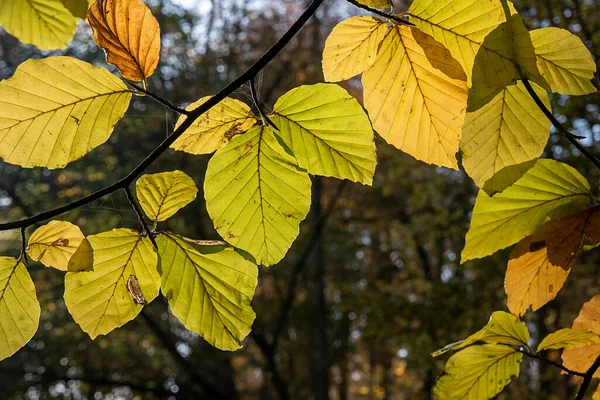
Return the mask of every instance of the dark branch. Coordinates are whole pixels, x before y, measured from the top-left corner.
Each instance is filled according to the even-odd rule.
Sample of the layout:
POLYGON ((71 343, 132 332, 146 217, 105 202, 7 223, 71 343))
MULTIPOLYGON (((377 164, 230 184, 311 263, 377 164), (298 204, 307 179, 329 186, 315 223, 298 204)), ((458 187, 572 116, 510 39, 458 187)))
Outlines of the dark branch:
POLYGON ((527 79, 523 79, 522 81, 524 85, 536 104, 545 115, 551 122, 554 127, 575 147, 586 157, 600 170, 600 161, 593 155, 582 145, 576 139, 584 139, 581 137, 573 134, 566 129, 554 116, 539 97, 527 79))
POLYGON ((26 229, 25 227, 22 227, 20 231, 21 231, 21 253, 18 260, 23 261, 26 266, 28 265, 27 252, 26 253, 27 248, 26 229))
POLYGON ((584 377, 585 375, 584 373, 578 372, 570 369, 559 363, 546 358, 540 356, 529 351, 524 350, 520 349, 515 349, 519 352, 533 359, 536 359, 540 361, 554 366, 560 369, 569 374, 577 376, 584 377))
POLYGON ((269 49, 260 59, 241 75, 204 103, 188 113, 187 117, 175 131, 157 147, 135 168, 126 176, 117 182, 102 189, 88 196, 63 206, 43 212, 29 218, 2 224, 0 224, 0 231, 4 231, 29 226, 55 217, 61 214, 74 210, 119 190, 127 188, 132 183, 189 128, 196 119, 216 105, 254 77, 274 59, 300 30, 317 10, 324 0, 314 0, 298 19, 274 46, 269 49))
POLYGON ((142 87, 132 82, 125 80, 127 84, 138 92, 142 93, 146 95, 161 104, 165 106, 171 110, 176 112, 180 114, 188 115, 190 112, 174 105, 167 100, 157 95, 150 91, 146 87, 142 87))
POLYGON ((600 367, 600 356, 598 356, 594 362, 589 368, 583 376, 583 381, 579 388, 575 400, 583 400, 586 392, 589 387, 590 383, 593 378, 595 373, 600 367))
POLYGON ((129 188, 124 188, 125 193, 128 201, 132 208, 135 212, 137 216, 138 220, 143 228, 142 234, 146 234, 148 236, 155 248, 158 248, 157 244, 153 235, 145 219, 144 215, 137 202, 133 196, 129 188))
POLYGON ((393 15, 374 8, 369 7, 363 4, 362 4, 355 0, 346 0, 350 3, 359 8, 363 9, 372 13, 388 19, 401 24, 412 26, 414 26, 414 24, 396 15, 393 15))

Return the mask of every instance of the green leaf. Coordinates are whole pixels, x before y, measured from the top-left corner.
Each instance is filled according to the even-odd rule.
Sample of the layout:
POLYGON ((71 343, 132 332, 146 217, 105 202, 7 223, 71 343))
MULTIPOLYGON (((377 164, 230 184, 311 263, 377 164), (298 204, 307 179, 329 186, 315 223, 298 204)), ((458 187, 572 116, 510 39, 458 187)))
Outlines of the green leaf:
POLYGON ((249 333, 255 317, 251 304, 257 286, 258 268, 230 247, 210 245, 201 245, 177 235, 167 232, 157 237, 160 259, 160 267, 162 278, 162 290, 168 299, 173 314, 181 320, 185 327, 199 334, 212 345, 222 350, 236 350, 242 346, 241 342, 249 333))
POLYGON ((65 6, 61 0, 12 0, 0 2, 0 24, 11 34, 18 38, 21 42, 34 45, 43 50, 65 49, 75 33, 77 20, 65 6))
POLYGON ((311 182, 309 176, 297 166, 295 160, 280 146, 271 127, 256 126, 245 134, 234 137, 228 145, 220 150, 213 156, 208 165, 204 187, 207 209, 216 229, 227 242, 252 254, 259 264, 269 266, 281 260, 299 233, 299 224, 306 216, 310 208, 311 182))
POLYGON ((60 0, 63 4, 69 11, 72 15, 78 18, 85 20, 87 16, 87 12, 89 7, 95 0, 60 0))
POLYGON ((445 400, 449 399, 458 400, 469 400, 490 399, 502 391, 505 386, 518 376, 523 355, 509 346, 488 344, 487 345, 475 346, 465 349, 452 356, 446 364, 443 373, 437 381, 433 390, 433 400, 445 400))
POLYGON ((590 52, 579 37, 566 30, 553 27, 548 27, 531 31, 530 34, 537 58, 537 65, 542 75, 548 83, 552 92, 571 95, 581 95, 598 92, 598 84, 595 79, 596 65, 590 52))
MULTIPOLYGON (((503 88, 491 101, 472 112, 467 112, 465 123, 462 129, 462 135, 460 147, 463 153, 463 165, 465 170, 479 187, 483 187, 486 182, 491 179, 497 181, 491 183, 492 193, 497 192, 499 187, 506 186, 495 176, 503 169, 533 160, 541 155, 550 135, 550 122, 532 99, 523 84, 520 83, 503 88)), ((533 87, 549 109, 552 109, 546 91, 532 82, 533 87)), ((527 165, 512 171, 520 177, 528 170, 527 165)), ((514 176, 509 179, 515 181, 514 176)))
POLYGON ((38 328, 41 311, 40 305, 37 299, 35 287, 25 265, 16 259, 8 257, 0 257, 0 360, 8 358, 27 343, 33 336, 38 328))
POLYGON ((128 287, 128 282, 133 275, 137 281, 146 302, 151 302, 158 294, 160 286, 160 277, 157 270, 158 256, 149 238, 145 237, 130 229, 114 229, 114 230, 91 236, 87 238, 93 250, 93 271, 87 272, 67 273, 65 277, 65 302, 76 323, 93 339, 100 335, 105 335, 136 317, 143 307, 128 287))
POLYGON ((46 267, 53 267, 66 272, 70 260, 82 241, 84 240, 84 236, 79 227, 69 222, 61 221, 52 221, 38 229, 29 237, 27 253, 34 260, 42 262, 46 267))
POLYGON ((86 237, 81 243, 69 261, 67 268, 67 272, 74 272, 89 271, 93 270, 93 249, 90 244, 86 237))
POLYGON ((183 172, 178 170, 170 172, 165 172, 151 175, 147 174, 142 176, 136 183, 136 193, 141 206, 148 217, 153 221, 164 221, 172 216, 178 211, 193 201, 196 197, 198 190, 192 178, 183 172))
POLYGON ((546 336, 539 345, 537 351, 541 351, 551 349, 564 349, 562 348, 570 349, 582 347, 600 342, 600 336, 593 332, 588 332, 587 330, 579 328, 564 328, 566 329, 561 329, 546 336))
MULTIPOLYGON (((201 154, 209 154, 214 152, 228 143, 236 135, 245 132, 256 124, 256 120, 249 106, 238 100, 230 98, 226 98, 198 118, 170 147, 174 149, 196 155, 201 154)), ((196 109, 212 97, 208 95, 193 103, 185 109, 189 111, 196 109)), ((178 128, 185 120, 188 117, 182 114, 177 121, 176 128, 178 128)))
POLYGON ((529 332, 525 323, 521 321, 515 316, 509 313, 501 311, 493 312, 487 325, 477 332, 464 340, 450 344, 431 354, 434 358, 450 350, 458 350, 480 341, 490 344, 519 345, 527 346, 530 336, 529 332))
POLYGON ((294 88, 279 98, 274 107, 273 123, 279 128, 278 134, 297 159, 299 166, 306 169, 310 174, 330 176, 371 185, 376 164, 374 134, 369 119, 360 105, 346 90, 335 84, 315 84, 294 88))
POLYGON ((534 233, 549 219, 555 219, 584 209, 590 202, 590 186, 586 179, 575 169, 565 164, 553 160, 539 159, 536 164, 508 189, 491 197, 482 190, 478 194, 472 216, 471 225, 466 237, 466 243, 462 253, 461 262, 484 257, 505 248, 534 233))
POLYGON ((0 157, 7 162, 25 167, 33 167, 62 168, 72 161, 77 160, 109 138, 114 126, 127 110, 131 95, 124 83, 105 69, 99 68, 74 58, 61 56, 39 60, 31 59, 20 65, 13 77, 0 83, 0 157))

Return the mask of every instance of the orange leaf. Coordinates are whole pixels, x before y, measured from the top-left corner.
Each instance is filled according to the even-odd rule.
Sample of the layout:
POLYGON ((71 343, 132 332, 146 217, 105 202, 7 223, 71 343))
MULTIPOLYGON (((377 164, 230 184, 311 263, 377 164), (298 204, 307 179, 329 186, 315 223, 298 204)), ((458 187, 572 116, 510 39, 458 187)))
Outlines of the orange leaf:
POLYGON ((533 311, 538 309, 556 297, 558 292, 564 284, 570 271, 562 269, 550 262, 546 245, 546 230, 526 238, 519 242, 512 252, 508 264, 505 281, 505 290, 508 297, 508 308, 514 315, 523 315, 531 305, 533 311))
MULTIPOLYGON (((600 354, 600 344, 594 344, 574 349, 567 349, 563 351, 562 357, 564 366, 573 370, 580 372, 586 372, 591 365, 600 354)), ((600 335, 600 295, 597 295, 588 302, 584 304, 578 316, 575 320, 572 327, 585 329, 600 335)), ((600 377, 600 370, 594 374, 595 379, 600 377)))
POLYGON ((88 11, 88 19, 93 31, 93 37, 97 44, 107 52, 107 61, 117 67, 125 79, 136 81, 141 81, 151 76, 158 64, 160 53, 160 26, 148 8, 141 0, 97 0, 88 11))

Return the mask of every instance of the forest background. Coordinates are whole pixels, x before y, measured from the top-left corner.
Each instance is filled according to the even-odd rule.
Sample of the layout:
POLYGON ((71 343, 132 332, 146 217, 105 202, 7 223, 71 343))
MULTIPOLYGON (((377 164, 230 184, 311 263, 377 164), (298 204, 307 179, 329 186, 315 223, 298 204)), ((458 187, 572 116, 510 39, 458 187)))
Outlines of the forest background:
MULTIPOLYGON (((242 351, 232 353, 219 351, 188 331, 168 312, 165 300, 157 299, 136 319, 109 335, 92 341, 73 321, 63 302, 63 274, 38 265, 31 268, 42 307, 41 326, 33 340, 13 357, 0 362, 0 398, 131 399, 195 398, 226 399, 427 399, 445 360, 431 358, 430 353, 483 327, 493 311, 507 308, 504 287, 507 251, 459 266, 459 260, 477 189, 465 174, 424 164, 378 140, 378 164, 373 187, 314 177, 314 207, 286 259, 269 269, 261 269, 257 294, 253 302, 258 317, 242 351)), ((204 0, 191 7, 169 0, 147 2, 161 25, 163 55, 153 81, 155 91, 177 104, 187 104, 203 94, 213 94, 251 65, 296 19, 309 2, 305 0, 204 0)), ((24 169, 0 162, 0 220, 14 220, 85 196, 126 174, 170 133, 177 117, 157 104, 134 98, 131 112, 123 119, 108 143, 63 170, 24 169)), ((326 2, 292 43, 260 74, 260 99, 269 104, 294 86, 322 82, 321 56, 325 39, 336 23, 360 11, 341 0, 326 2)), ((600 292, 598 251, 583 254, 558 298, 525 319, 534 339, 571 325, 582 304, 600 292)), ((529 29, 550 26, 563 27, 580 36, 598 61, 600 37, 600 5, 596 1, 570 0, 515 1, 516 6, 529 29)), ((27 59, 64 54, 106 67, 104 53, 93 43, 89 27, 83 24, 66 52, 41 52, 0 30, 0 80, 10 77, 18 65, 27 59)), ((525 360, 520 378, 505 389, 499 398, 566 399, 572 397, 579 381, 562 375, 557 368, 525 360)), ((597 96, 551 96, 554 113, 564 125, 585 138, 582 142, 594 154, 600 154, 600 112, 597 96)), ((61 217, 89 232, 136 226, 137 218, 120 192, 61 217)), ((170 227, 183 235, 217 240, 201 196, 169 221, 170 227)), ((189 157, 168 150, 147 172, 179 169, 191 175, 201 189, 208 157, 189 157)), ((598 182, 598 172, 559 135, 552 134, 545 155, 572 165, 592 182, 598 182)), ((0 238, 2 254, 10 254, 20 247, 18 232, 2 232, 0 238)), ((357 78, 342 85, 356 97, 362 96, 357 78)), ((251 102, 248 86, 233 96, 251 102)), ((396 1, 396 10, 407 10, 409 2, 396 1)))

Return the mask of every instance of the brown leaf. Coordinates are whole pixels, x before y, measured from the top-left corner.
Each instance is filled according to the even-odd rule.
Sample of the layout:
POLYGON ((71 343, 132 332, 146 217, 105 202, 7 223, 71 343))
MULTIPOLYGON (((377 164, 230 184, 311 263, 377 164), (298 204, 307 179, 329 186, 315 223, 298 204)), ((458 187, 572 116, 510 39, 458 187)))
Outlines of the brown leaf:
POLYGON ((117 67, 125 79, 136 81, 141 81, 151 76, 158 64, 160 53, 160 26, 146 5, 140 0, 97 0, 88 11, 88 19, 93 31, 93 35, 95 42, 107 52, 107 61, 117 67))
POLYGON ((556 297, 557 293, 561 289, 570 273, 569 269, 565 270, 551 263, 548 257, 548 248, 546 247, 547 233, 544 231, 526 238, 519 242, 512 252, 508 264, 505 281, 505 289, 508 299, 508 308, 515 315, 524 315, 530 306, 534 312, 556 297))
MULTIPOLYGON (((564 366, 573 370, 580 372, 586 372, 591 365, 600 354, 600 344, 594 344, 583 347, 574 349, 565 349, 562 356, 564 366)), ((588 302, 584 304, 578 316, 573 323, 573 328, 582 328, 600 335, 600 295, 597 295, 588 302)), ((600 370, 594 374, 595 379, 600 377, 600 370)))

